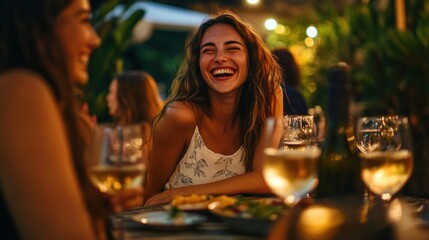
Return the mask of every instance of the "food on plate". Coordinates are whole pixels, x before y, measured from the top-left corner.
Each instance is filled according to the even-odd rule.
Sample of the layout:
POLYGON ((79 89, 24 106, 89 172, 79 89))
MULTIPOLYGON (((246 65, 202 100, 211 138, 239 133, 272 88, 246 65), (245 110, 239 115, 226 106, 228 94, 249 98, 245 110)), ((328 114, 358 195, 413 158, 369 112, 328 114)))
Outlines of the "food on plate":
POLYGON ((207 207, 211 202, 218 201, 224 205, 234 204, 233 203, 237 200, 233 197, 230 197, 225 195, 215 196, 202 194, 204 195, 191 194, 193 195, 188 195, 184 196, 184 195, 175 196, 171 202, 171 206, 177 207, 178 209, 185 210, 206 209, 207 209, 207 207))
POLYGON ((209 196, 204 194, 205 195, 201 195, 194 194, 187 196, 179 195, 174 197, 171 203, 171 205, 176 206, 184 205, 185 204, 191 204, 205 202, 209 199, 209 196))
POLYGON ((214 202, 210 207, 211 210, 218 214, 229 217, 252 218, 264 219, 269 220, 275 220, 283 214, 288 208, 284 202, 279 199, 270 198, 264 199, 252 199, 239 197, 231 204, 225 204, 214 202))
POLYGON ((217 202, 219 205, 226 206, 234 203, 237 200, 233 197, 231 197, 224 195, 219 196, 207 195, 201 195, 194 194, 190 195, 181 195, 175 196, 169 205, 165 206, 165 209, 169 211, 170 218, 179 218, 183 215, 184 211, 208 211, 208 205, 213 202, 217 202))
POLYGON ((234 204, 237 200, 237 198, 224 195, 220 195, 222 196, 215 197, 209 202, 213 203, 211 202, 218 202, 216 203, 220 206, 218 207, 225 207, 234 204))

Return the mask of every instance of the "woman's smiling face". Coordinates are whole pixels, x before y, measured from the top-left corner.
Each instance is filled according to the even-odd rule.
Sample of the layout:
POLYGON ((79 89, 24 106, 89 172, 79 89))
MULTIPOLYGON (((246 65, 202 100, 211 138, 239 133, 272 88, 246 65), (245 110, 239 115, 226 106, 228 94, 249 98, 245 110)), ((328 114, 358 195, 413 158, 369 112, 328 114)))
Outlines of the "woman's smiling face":
POLYGON ((72 3, 64 9, 62 13, 58 17, 56 28, 57 34, 65 50, 65 53, 68 60, 68 66, 74 82, 78 84, 85 84, 88 79, 87 66, 92 50, 100 45, 100 40, 93 28, 90 22, 91 7, 88 0, 72 0, 72 3))
POLYGON ((208 28, 203 35, 200 46, 200 56, 199 65, 203 79, 207 84, 211 90, 220 93, 228 93, 233 91, 239 89, 246 80, 248 76, 248 51, 243 39, 237 31, 230 24, 218 23, 208 28))

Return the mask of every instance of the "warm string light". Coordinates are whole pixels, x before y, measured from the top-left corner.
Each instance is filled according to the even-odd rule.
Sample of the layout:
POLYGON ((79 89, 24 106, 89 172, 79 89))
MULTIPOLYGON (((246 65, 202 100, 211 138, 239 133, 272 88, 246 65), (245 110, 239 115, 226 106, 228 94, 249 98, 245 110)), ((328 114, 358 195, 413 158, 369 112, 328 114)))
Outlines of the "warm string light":
POLYGON ((266 20, 264 26, 265 24, 265 28, 269 30, 273 30, 276 29, 277 25, 277 21, 274 19, 271 18, 266 20))
POLYGON ((404 0, 395 0, 395 4, 396 20, 396 26, 399 31, 405 31, 406 29, 406 18, 405 5, 404 0))
POLYGON ((261 1, 257 0, 247 0, 246 2, 251 5, 255 5, 259 3, 261 1))
POLYGON ((306 32, 307 36, 311 38, 315 38, 318 34, 317 28, 313 26, 309 26, 306 30, 306 32))

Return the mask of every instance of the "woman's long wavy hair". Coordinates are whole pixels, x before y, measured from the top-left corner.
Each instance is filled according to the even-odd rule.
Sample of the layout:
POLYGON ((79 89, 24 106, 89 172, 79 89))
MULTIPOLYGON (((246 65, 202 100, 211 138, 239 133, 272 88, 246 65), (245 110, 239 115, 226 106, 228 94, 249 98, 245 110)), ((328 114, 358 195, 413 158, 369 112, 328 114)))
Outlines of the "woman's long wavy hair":
POLYGON ((73 162, 80 185, 87 204, 87 208, 93 215, 98 214, 104 214, 104 210, 101 208, 95 193, 95 189, 90 183, 85 170, 85 147, 88 146, 89 135, 89 128, 85 125, 80 117, 80 106, 76 96, 76 89, 68 69, 67 60, 64 53, 62 44, 59 40, 55 31, 58 17, 65 8, 72 3, 73 0, 28 0, 8 1, 1 1, 0 8, 0 73, 15 68, 29 69, 41 75, 51 89, 59 105, 65 125, 70 146, 72 153, 73 162))
POLYGON ((186 56, 177 76, 172 84, 171 92, 161 113, 160 118, 171 101, 177 101, 192 102, 203 107, 210 105, 210 99, 208 94, 207 85, 203 79, 199 66, 201 39, 208 28, 216 24, 227 24, 233 27, 240 35, 243 39, 247 47, 249 62, 249 68, 248 77, 243 86, 237 109, 236 117, 240 120, 240 133, 245 151, 245 163, 246 171, 251 171, 255 149, 261 134, 262 127, 268 118, 274 114, 275 102, 271 101, 275 98, 275 90, 279 86, 281 79, 281 72, 280 68, 261 38, 251 26, 229 10, 220 10, 204 21, 197 31, 187 40, 186 47, 186 56))
POLYGON ((125 124, 146 122, 152 124, 155 117, 160 111, 163 105, 162 99, 160 97, 158 88, 155 81, 151 75, 144 71, 133 71, 131 72, 126 72, 119 74, 116 78, 118 85, 117 94, 117 98, 119 106, 119 111, 115 120, 120 124, 125 124))

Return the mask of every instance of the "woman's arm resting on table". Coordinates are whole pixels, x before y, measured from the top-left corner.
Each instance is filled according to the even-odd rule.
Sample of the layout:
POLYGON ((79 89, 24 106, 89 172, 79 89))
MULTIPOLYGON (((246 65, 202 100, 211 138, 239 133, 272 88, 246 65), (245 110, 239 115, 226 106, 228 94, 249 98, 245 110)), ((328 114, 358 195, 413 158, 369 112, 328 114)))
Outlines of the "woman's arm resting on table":
POLYGON ((37 75, 27 72, 15 72, 5 73, 0 81, 0 143, 0 157, 0 179, 1 189, 22 239, 95 239, 89 215, 83 200, 73 168, 72 161, 64 126, 56 103, 47 85, 37 75))
POLYGON ((204 194, 220 194, 233 195, 243 193, 270 193, 271 191, 265 183, 263 179, 261 171, 253 171, 248 173, 247 173, 226 179, 210 183, 198 185, 195 185, 177 188, 165 191, 154 196, 146 201, 146 205, 150 205, 169 202, 177 195, 204 194))

